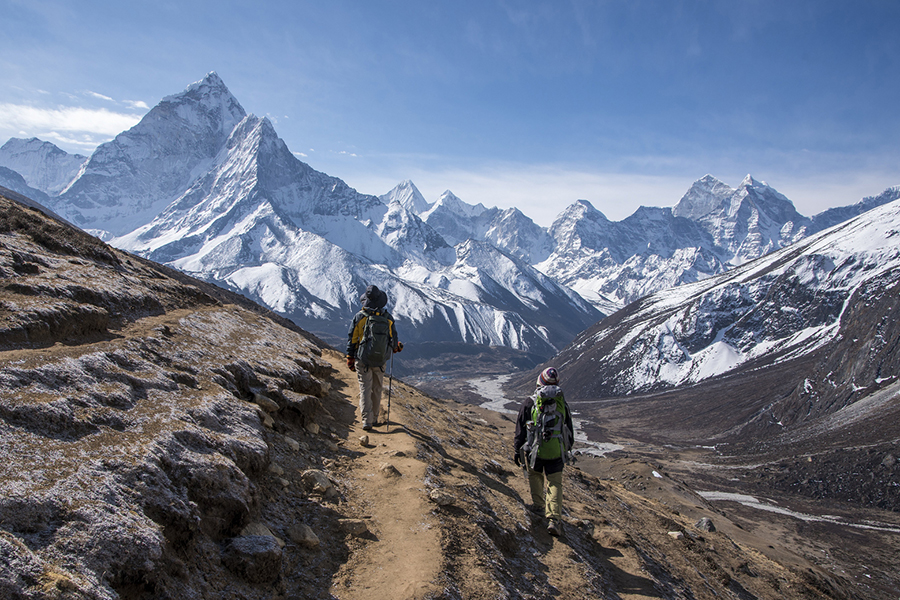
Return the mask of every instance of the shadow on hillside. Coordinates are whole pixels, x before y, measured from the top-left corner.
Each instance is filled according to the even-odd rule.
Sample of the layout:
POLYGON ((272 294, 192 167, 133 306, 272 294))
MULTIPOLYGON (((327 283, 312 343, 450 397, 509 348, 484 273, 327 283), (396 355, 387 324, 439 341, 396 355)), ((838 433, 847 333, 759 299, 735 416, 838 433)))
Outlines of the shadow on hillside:
MULTIPOLYGON (((452 456, 444 449, 443 445, 432 437, 415 430, 408 427, 404 427, 406 432, 424 446, 440 455, 445 462, 454 465, 466 473, 477 477, 482 484, 496 492, 512 498, 521 503, 524 503, 521 497, 515 490, 494 478, 488 475, 481 469, 469 462, 452 456)), ((506 477, 507 475, 500 475, 498 472, 498 477, 506 477)))

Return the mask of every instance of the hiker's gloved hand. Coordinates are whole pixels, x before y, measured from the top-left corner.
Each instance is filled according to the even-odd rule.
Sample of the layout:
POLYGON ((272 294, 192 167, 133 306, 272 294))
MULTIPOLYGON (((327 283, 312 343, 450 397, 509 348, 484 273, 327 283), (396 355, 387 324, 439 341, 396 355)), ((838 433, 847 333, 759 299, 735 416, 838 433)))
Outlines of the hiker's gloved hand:
POLYGON ((394 347, 394 351, 395 353, 399 353, 403 350, 403 346, 402 342, 398 342, 396 346, 394 347))
POLYGON ((347 364, 348 368, 352 371, 356 371, 355 364, 355 358, 351 356, 347 356, 347 364))
POLYGON ((522 461, 521 456, 519 452, 516 452, 513 459, 515 464, 520 467, 522 466, 522 461))

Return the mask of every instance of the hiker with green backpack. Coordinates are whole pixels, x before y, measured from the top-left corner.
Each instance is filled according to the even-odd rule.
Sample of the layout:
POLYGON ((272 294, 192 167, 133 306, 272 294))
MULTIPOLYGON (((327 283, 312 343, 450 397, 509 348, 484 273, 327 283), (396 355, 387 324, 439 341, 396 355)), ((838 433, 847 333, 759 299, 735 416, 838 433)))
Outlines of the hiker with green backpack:
POLYGON ((514 441, 514 462, 527 470, 532 503, 530 510, 537 514, 543 514, 548 520, 548 533, 558 537, 562 532, 562 485, 564 464, 575 461, 571 453, 574 436, 574 429, 571 415, 559 385, 559 374, 555 368, 551 367, 542 371, 538 378, 536 392, 523 402, 517 417, 514 441))
POLYGON ((398 338, 393 317, 386 309, 388 299, 386 293, 374 285, 370 285, 360 298, 363 307, 355 316, 351 324, 348 336, 347 357, 348 368, 352 371, 356 371, 360 390, 359 404, 363 429, 367 431, 383 424, 379 422, 385 365, 391 358, 393 353, 402 351, 403 345, 398 338))

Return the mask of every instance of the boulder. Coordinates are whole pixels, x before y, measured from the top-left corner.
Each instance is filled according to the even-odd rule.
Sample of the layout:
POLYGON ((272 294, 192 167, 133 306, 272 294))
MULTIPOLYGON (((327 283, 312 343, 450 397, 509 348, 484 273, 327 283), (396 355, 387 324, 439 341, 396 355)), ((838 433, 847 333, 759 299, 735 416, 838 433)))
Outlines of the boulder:
POLYGON ((711 519, 707 517, 703 517, 694 525, 698 530, 706 532, 715 532, 716 529, 711 519))
POLYGON ((326 474, 322 471, 314 469, 306 470, 302 475, 302 479, 307 486, 311 487, 313 492, 325 494, 334 486, 326 474))
POLYGON ((316 548, 320 545, 320 540, 310 526, 303 524, 295 524, 288 529, 288 536, 294 543, 307 548, 316 548))
POLYGON ((250 535, 233 538, 226 548, 223 559, 224 564, 235 574, 252 583, 268 583, 277 580, 280 575, 282 563, 282 550, 274 536, 266 535, 250 535))
POLYGON ((339 519, 339 525, 344 532, 354 537, 359 537, 368 533, 368 526, 365 520, 348 518, 339 519))
POLYGON ((454 504, 456 500, 454 496, 439 489, 434 489, 429 494, 429 499, 440 506, 450 506, 454 504))

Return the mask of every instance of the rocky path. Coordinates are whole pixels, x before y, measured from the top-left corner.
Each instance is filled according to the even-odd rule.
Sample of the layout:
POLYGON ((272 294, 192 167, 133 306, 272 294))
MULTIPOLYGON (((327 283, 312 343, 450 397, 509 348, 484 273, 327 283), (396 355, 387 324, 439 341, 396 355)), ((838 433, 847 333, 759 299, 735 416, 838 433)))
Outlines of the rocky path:
MULTIPOLYGON (((353 462, 345 476, 354 482, 347 493, 365 513, 363 517, 369 524, 369 533, 334 578, 331 593, 342 600, 394 600, 398 598, 423 598, 440 590, 435 586, 441 567, 441 552, 438 521, 430 512, 434 507, 425 494, 426 463, 416 458, 415 441, 395 419, 391 424, 364 433, 361 421, 357 418, 350 430, 348 444, 358 444, 362 455, 353 462)), ((358 389, 355 374, 346 369, 341 354, 327 352, 327 357, 352 400, 356 400, 352 393, 358 389)), ((384 405, 386 410, 387 399, 385 390, 384 405)), ((397 392, 405 387, 397 384, 397 392)), ((391 416, 399 416, 396 408, 391 416)))

